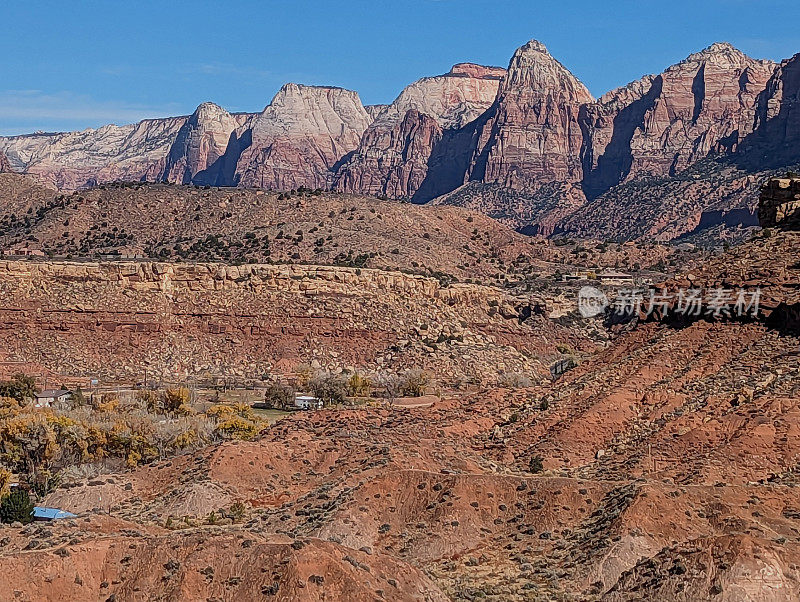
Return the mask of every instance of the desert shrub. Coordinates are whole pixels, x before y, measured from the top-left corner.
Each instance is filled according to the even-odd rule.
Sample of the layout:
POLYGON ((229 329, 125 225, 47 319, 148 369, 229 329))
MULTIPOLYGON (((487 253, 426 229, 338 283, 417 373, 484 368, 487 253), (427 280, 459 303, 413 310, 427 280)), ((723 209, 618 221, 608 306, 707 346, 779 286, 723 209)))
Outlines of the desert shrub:
POLYGON ((365 397, 369 395, 372 387, 372 383, 370 379, 357 373, 353 373, 347 381, 347 395, 354 397, 365 397))
POLYGON ((246 510, 245 505, 241 502, 237 501, 231 505, 228 513, 232 519, 236 522, 241 521, 245 514, 246 510))
POLYGON ((498 381, 498 385, 501 387, 513 389, 532 387, 533 383, 531 379, 525 375, 520 373, 504 373, 499 376, 498 381))
POLYGON ((330 405, 342 403, 346 402, 347 389, 346 382, 341 376, 326 372, 322 372, 314 376, 308 384, 314 396, 318 399, 325 405, 330 405))
POLYGON ((309 386, 309 384, 313 376, 313 372, 311 366, 307 364, 301 364, 297 366, 295 374, 295 380, 298 388, 303 389, 309 386))
POLYGON ((4 468, 0 468, 0 497, 7 493, 7 488, 11 482, 12 476, 12 472, 4 468))
POLYGON ((541 473, 544 470, 543 465, 543 460, 541 456, 537 455, 532 457, 529 463, 529 471, 535 474, 541 473))
POLYGON ((77 387, 70 396, 70 404, 74 407, 86 405, 87 401, 85 396, 80 387, 77 387))
POLYGON ((388 400, 390 404, 393 404, 396 398, 402 394, 402 386, 403 384, 401 378, 393 372, 387 371, 383 371, 375 374, 375 380, 377 385, 382 391, 383 397, 388 400))
POLYGON ((163 411, 161 400, 161 396, 153 389, 144 389, 137 392, 136 395, 137 400, 144 405, 148 411, 155 413, 163 411))
POLYGON ((260 425, 239 416, 233 416, 233 417, 218 423, 214 431, 225 439, 249 440, 256 436, 260 430, 260 425))
POLYGON ((190 412, 189 408, 190 398, 190 393, 188 389, 183 386, 178 388, 169 388, 165 390, 162 396, 162 405, 164 413, 185 415, 190 412))
POLYGON ((9 397, 24 405, 28 403, 34 398, 36 391, 35 381, 33 377, 19 373, 12 376, 11 380, 0 382, 0 397, 9 397))
POLYGON ((413 369, 406 372, 402 377, 401 390, 402 394, 407 397, 417 397, 425 395, 427 388, 430 383, 430 376, 425 372, 418 369, 413 369))
POLYGON ((59 485, 61 481, 60 475, 45 469, 38 471, 29 479, 29 483, 38 498, 42 499, 55 490, 59 485))
POLYGON ((2 497, 0 501, 0 522, 8 524, 16 522, 23 524, 27 524, 32 522, 34 505, 28 493, 21 489, 17 489, 2 497))
POLYGON ((271 383, 265 391, 264 399, 267 406, 277 409, 287 409, 294 407, 295 394, 294 389, 287 385, 279 383, 271 383))

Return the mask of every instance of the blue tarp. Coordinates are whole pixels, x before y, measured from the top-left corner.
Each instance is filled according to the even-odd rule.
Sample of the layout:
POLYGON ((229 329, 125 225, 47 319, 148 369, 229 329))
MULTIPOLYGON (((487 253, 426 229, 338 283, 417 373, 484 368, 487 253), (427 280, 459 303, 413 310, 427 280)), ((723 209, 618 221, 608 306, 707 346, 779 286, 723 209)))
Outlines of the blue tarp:
POLYGON ((34 507, 33 516, 34 519, 45 520, 52 520, 70 518, 75 518, 76 515, 66 511, 54 508, 40 507, 34 507))

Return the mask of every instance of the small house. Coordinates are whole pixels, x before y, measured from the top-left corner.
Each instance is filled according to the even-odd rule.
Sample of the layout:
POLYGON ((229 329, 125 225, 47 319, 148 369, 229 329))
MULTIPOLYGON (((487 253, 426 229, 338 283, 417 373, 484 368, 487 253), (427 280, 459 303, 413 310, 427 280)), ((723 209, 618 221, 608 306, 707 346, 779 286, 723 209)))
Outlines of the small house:
POLYGON ((48 389, 35 394, 35 407, 42 408, 47 407, 62 406, 68 403, 72 394, 71 391, 62 389, 48 389))
POLYGON ((322 409, 323 405, 322 401, 317 398, 313 396, 303 395, 299 395, 295 397, 295 408, 303 410, 322 409))

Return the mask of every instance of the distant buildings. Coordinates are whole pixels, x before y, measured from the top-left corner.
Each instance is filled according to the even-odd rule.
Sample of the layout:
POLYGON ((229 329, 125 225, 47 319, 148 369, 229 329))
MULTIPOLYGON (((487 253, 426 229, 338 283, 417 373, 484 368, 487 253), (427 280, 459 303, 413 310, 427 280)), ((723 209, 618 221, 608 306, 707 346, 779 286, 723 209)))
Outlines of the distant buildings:
POLYGON ((3 255, 11 257, 44 257, 45 253, 39 249, 19 248, 15 248, 13 249, 7 249, 3 251, 3 255))
POLYGON ((295 397, 295 408, 303 410, 322 409, 323 405, 322 401, 317 398, 313 396, 299 395, 295 397))
POLYGON ((593 280, 598 281, 602 284, 607 285, 633 285, 635 282, 635 277, 630 274, 622 272, 617 272, 608 270, 600 272, 593 270, 585 270, 581 271, 574 271, 568 274, 562 275, 562 281, 593 280))
POLYGON ((35 407, 41 408, 59 406, 65 405, 69 402, 72 392, 68 390, 60 389, 48 389, 35 394, 35 407))

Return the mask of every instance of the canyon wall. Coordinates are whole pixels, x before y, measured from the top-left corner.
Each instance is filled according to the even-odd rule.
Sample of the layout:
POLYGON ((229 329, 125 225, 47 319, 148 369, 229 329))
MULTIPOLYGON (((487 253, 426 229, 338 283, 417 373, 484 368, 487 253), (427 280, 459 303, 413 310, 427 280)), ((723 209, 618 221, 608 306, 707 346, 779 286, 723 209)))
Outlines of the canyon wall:
POLYGON ((440 381, 457 382, 464 379, 491 380, 503 371, 545 374, 544 365, 534 357, 557 353, 555 346, 566 341, 575 346, 571 333, 545 321, 535 326, 520 322, 519 302, 492 288, 466 284, 442 287, 436 279, 391 272, 333 267, 129 262, 124 263, 0 261, 0 363, 6 372, 16 365, 38 365, 56 375, 83 378, 138 380, 147 371, 151 378, 178 381, 189 376, 255 378, 265 374, 291 372, 300 364, 335 370, 426 369, 440 381))

